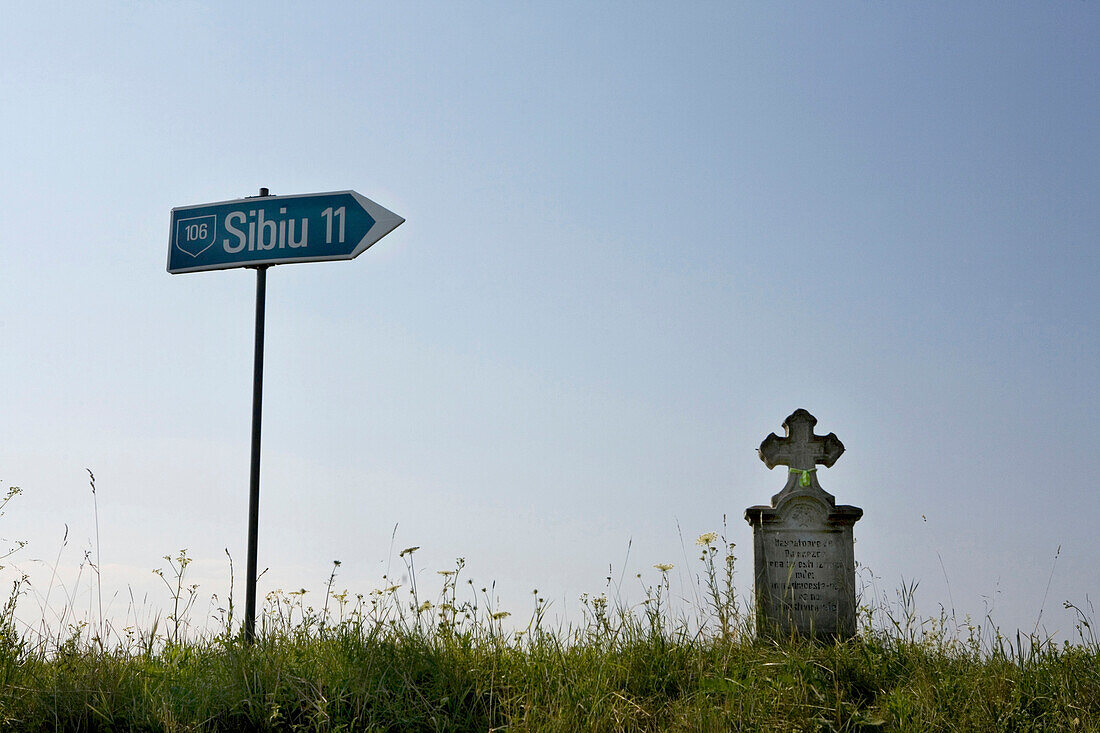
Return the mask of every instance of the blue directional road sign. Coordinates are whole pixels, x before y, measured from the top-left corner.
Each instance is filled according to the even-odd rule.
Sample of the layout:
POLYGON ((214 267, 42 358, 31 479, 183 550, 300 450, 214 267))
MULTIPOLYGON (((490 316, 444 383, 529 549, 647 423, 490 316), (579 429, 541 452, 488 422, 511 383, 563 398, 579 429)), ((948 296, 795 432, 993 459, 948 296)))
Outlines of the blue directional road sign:
POLYGON ((403 218, 353 191, 342 191, 291 196, 267 196, 173 208, 171 212, 171 226, 167 269, 170 274, 229 268, 302 262, 352 259, 404 222, 403 218))

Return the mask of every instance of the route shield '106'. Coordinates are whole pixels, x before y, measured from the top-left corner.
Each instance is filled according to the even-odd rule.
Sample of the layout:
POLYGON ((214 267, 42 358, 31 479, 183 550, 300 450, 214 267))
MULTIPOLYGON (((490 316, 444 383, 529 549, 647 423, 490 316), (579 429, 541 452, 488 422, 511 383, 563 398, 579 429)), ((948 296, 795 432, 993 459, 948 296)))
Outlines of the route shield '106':
POLYGON ((342 191, 291 196, 267 196, 173 208, 172 213, 167 271, 177 273, 300 262, 352 259, 404 222, 403 218, 353 191, 342 191))

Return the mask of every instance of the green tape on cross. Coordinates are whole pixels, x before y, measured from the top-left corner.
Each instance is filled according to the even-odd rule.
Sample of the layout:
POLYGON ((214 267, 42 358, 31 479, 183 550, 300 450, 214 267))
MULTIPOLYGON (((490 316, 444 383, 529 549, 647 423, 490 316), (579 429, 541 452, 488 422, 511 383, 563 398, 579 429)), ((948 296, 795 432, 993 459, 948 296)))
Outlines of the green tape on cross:
POLYGON ((801 473, 799 480, 799 485, 803 487, 809 487, 811 484, 810 472, 816 472, 817 468, 805 469, 790 468, 788 473, 801 473))

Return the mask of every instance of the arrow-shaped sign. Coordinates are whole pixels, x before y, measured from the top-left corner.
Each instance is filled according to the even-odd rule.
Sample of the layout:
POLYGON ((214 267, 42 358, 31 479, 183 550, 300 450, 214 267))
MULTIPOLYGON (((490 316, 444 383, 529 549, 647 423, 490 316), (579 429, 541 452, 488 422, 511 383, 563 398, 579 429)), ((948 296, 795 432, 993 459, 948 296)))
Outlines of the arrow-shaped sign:
POLYGON ((267 196, 173 208, 171 212, 171 226, 167 269, 170 274, 229 268, 301 262, 352 259, 404 222, 403 218, 352 190, 289 196, 267 196))

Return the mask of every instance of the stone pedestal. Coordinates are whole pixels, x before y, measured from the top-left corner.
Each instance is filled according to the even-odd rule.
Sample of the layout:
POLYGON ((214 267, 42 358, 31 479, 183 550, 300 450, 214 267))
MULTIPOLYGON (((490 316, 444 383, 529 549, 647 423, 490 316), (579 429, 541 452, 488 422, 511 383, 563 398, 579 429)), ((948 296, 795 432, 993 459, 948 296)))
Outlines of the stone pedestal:
POLYGON ((779 637, 796 636, 819 639, 850 638, 856 632, 856 606, 853 525, 864 514, 859 507, 836 505, 834 497, 822 489, 816 476, 816 464, 831 466, 845 449, 835 435, 817 436, 812 433, 817 420, 805 410, 798 410, 785 420, 786 439, 772 434, 761 444, 760 455, 769 468, 783 464, 789 468, 787 485, 765 506, 752 506, 744 514, 754 533, 754 576, 757 630, 760 636, 779 637))

